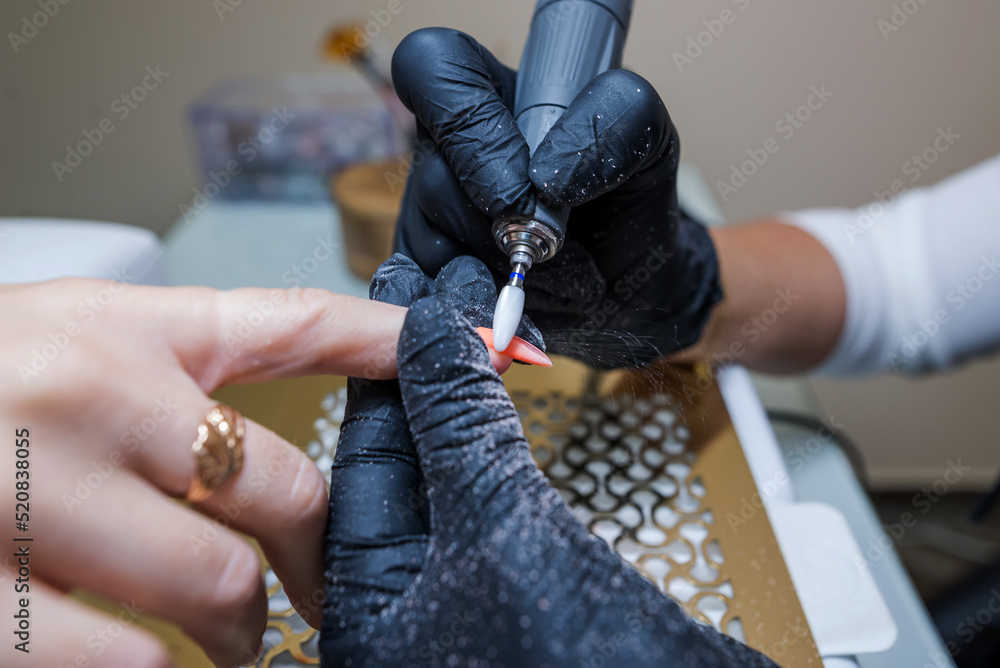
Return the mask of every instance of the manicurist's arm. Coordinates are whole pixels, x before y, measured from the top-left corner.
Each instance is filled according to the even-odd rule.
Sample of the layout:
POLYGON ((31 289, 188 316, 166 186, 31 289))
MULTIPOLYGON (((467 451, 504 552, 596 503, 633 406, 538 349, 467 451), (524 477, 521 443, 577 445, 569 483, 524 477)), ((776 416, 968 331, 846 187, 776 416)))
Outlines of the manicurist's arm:
POLYGON ((739 363, 761 371, 776 373, 793 373, 813 368, 828 356, 837 343, 843 326, 845 310, 845 293, 838 265, 823 245, 812 235, 779 219, 762 219, 741 225, 712 230, 710 234, 718 256, 724 299, 716 306, 698 344, 670 359, 684 362, 706 359, 715 364, 739 363))
POLYGON ((679 355, 681 359, 707 358, 723 362, 731 356, 751 368, 780 373, 815 369, 833 375, 856 375, 888 371, 917 372, 944 369, 1000 348, 1000 155, 931 187, 906 192, 901 181, 879 195, 881 200, 855 210, 843 209, 809 210, 713 231, 725 301, 717 306, 697 345, 679 355))

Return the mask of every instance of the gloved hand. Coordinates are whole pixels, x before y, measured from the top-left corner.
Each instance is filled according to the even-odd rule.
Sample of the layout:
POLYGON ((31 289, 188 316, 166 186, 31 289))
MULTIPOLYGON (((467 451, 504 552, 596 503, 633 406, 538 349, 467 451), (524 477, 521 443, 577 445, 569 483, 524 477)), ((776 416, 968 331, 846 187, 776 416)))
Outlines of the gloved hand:
POLYGON ((534 464, 516 412, 469 318, 459 311, 471 312, 455 294, 453 276, 465 272, 467 294, 492 289, 491 278, 483 266, 465 257, 448 266, 432 286, 416 266, 396 260, 388 283, 376 277, 373 294, 396 302, 413 299, 399 343, 399 383, 355 384, 338 445, 331 496, 331 517, 327 548, 327 591, 321 647, 323 666, 572 666, 773 666, 766 658, 686 616, 680 607, 587 531, 534 464))
POLYGON ((525 282, 526 311, 545 335, 550 349, 602 368, 640 364, 695 344, 714 304, 721 300, 716 253, 705 229, 680 211, 675 192, 680 143, 665 106, 652 86, 640 76, 621 69, 602 74, 583 90, 530 158, 528 147, 512 118, 516 73, 503 65, 471 37, 453 30, 432 27, 407 36, 394 54, 392 69, 398 95, 419 121, 417 147, 397 229, 396 246, 432 276, 455 256, 471 254, 485 261, 501 284, 510 273, 509 260, 494 242, 490 229, 495 218, 530 217, 539 201, 573 207, 564 247, 553 259, 533 266, 525 282))

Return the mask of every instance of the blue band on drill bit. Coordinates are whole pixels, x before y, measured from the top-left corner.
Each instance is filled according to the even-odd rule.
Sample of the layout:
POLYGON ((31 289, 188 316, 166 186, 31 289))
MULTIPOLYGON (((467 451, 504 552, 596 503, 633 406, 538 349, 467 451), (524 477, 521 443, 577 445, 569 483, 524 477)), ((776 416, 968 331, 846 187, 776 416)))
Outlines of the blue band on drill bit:
POLYGON ((509 277, 509 278, 513 279, 515 278, 519 279, 523 281, 525 277, 524 275, 517 272, 512 272, 509 277))

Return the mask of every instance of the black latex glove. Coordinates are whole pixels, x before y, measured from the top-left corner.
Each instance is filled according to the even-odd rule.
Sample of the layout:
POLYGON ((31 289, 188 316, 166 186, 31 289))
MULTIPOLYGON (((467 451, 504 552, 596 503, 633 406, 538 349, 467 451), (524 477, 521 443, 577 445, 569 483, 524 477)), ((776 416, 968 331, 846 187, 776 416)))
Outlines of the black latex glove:
MULTIPOLYGON (((338 445, 331 497, 331 522, 327 549, 328 587, 321 647, 324 666, 572 667, 589 666, 772 666, 772 662, 728 637, 695 622, 583 526, 533 462, 517 414, 489 360, 487 350, 460 309, 480 318, 477 309, 467 309, 450 286, 453 264, 430 286, 417 267, 398 260, 382 290, 377 277, 372 291, 398 302, 435 292, 411 305, 399 342, 399 383, 355 384, 338 445)), ((463 258, 466 288, 481 295, 492 278, 463 258)))
POLYGON ((578 96, 532 156, 512 117, 516 72, 504 66, 470 36, 453 30, 433 28, 412 33, 401 43, 392 60, 393 78, 400 98, 418 120, 417 148, 397 230, 396 247, 432 275, 455 256, 472 254, 487 262, 499 284, 510 274, 509 261, 492 238, 491 225, 496 218, 531 217, 539 200, 573 207, 564 248, 552 259, 532 267, 525 282, 526 311, 543 332, 551 350, 605 368, 646 362, 696 343, 714 304, 721 299, 715 251, 706 230, 679 210, 675 191, 680 141, 664 105, 653 87, 639 75, 620 69, 600 75, 578 96))

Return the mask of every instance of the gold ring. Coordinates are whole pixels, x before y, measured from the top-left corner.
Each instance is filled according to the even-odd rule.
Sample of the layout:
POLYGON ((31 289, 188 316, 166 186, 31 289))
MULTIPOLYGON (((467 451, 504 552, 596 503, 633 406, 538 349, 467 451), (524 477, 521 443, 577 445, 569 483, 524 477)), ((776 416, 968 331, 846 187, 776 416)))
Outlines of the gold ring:
POLYGON ((196 468, 188 491, 185 498, 190 502, 197 503, 203 501, 241 469, 244 457, 243 444, 245 421, 242 415, 233 408, 220 403, 213 407, 198 427, 198 436, 192 446, 196 462, 196 468))

